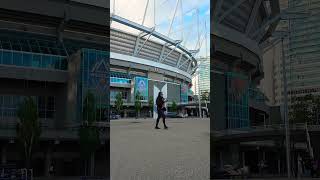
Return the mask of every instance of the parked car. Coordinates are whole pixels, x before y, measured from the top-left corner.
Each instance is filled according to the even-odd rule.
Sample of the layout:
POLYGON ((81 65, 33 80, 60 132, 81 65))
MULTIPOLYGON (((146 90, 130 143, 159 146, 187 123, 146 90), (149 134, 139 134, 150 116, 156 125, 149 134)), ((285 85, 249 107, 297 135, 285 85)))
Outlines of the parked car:
POLYGON ((166 117, 171 118, 177 118, 178 116, 179 115, 175 112, 167 112, 166 115, 166 117))
POLYGON ((188 117, 188 114, 179 113, 178 115, 177 113, 177 117, 180 118, 184 118, 188 117))
POLYGON ((121 117, 121 116, 115 113, 111 113, 110 116, 110 120, 116 119, 120 119, 121 117))

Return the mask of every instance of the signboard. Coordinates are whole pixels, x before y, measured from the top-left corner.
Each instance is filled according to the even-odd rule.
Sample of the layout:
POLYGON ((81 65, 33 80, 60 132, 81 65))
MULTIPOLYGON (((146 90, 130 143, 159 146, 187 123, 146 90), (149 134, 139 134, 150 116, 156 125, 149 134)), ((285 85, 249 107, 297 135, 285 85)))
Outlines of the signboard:
POLYGON ((134 80, 134 89, 135 95, 138 91, 140 94, 141 97, 142 95, 142 100, 146 102, 148 101, 148 78, 142 77, 135 77, 134 80))
POLYGON ((181 86, 181 103, 188 103, 188 91, 189 87, 188 89, 188 84, 182 83, 181 86))

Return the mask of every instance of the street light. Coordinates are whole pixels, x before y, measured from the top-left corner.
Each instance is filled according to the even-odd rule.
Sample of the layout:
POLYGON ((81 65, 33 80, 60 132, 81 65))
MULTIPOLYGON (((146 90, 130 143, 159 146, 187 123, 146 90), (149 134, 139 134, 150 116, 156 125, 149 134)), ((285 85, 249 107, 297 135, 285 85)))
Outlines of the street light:
MULTIPOLYGON (((198 67, 197 74, 198 88, 198 97, 199 111, 199 117, 202 118, 202 111, 201 104, 201 100, 200 97, 201 99, 200 93, 201 95, 200 90, 200 71, 198 67)), ((201 63, 201 59, 199 59, 198 63, 199 61, 199 67, 201 63)))
POLYGON ((279 18, 282 19, 288 19, 289 21, 289 30, 287 31, 275 31, 271 36, 276 37, 281 39, 282 53, 282 63, 283 83, 283 91, 284 97, 283 95, 284 100, 283 105, 283 117, 285 125, 286 148, 286 154, 287 172, 287 176, 290 180, 291 176, 291 170, 290 149, 290 133, 288 115, 288 104, 287 81, 285 64, 286 64, 285 60, 284 49, 284 38, 287 38, 290 34, 290 20, 292 16, 295 19, 304 19, 309 17, 309 13, 299 13, 299 14, 292 12, 288 11, 292 8, 289 8, 282 13, 280 13, 279 18))

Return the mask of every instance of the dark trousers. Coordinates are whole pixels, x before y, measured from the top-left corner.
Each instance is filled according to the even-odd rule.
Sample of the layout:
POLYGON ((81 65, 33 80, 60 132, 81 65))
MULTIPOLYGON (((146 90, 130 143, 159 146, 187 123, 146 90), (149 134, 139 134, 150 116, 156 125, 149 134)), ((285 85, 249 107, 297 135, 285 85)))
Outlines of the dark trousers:
POLYGON ((159 122, 160 118, 163 118, 163 123, 166 128, 165 117, 165 115, 163 110, 158 110, 158 115, 156 123, 156 127, 158 127, 159 122))

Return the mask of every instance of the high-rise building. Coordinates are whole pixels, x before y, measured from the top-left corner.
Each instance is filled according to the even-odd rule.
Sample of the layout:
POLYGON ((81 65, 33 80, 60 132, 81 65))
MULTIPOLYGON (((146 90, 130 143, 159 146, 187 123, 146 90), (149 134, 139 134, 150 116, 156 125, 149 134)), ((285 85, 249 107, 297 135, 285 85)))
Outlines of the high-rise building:
POLYGON ((193 87, 192 89, 196 95, 198 95, 200 91, 200 95, 205 92, 210 92, 210 57, 200 57, 198 60, 199 65, 198 68, 197 72, 193 78, 193 87))
MULTIPOLYGON (((311 0, 305 1, 287 0, 285 1, 281 1, 282 10, 288 7, 297 14, 306 13, 310 15, 305 18, 292 18, 279 24, 278 29, 283 30, 289 29, 289 37, 285 39, 283 44, 286 67, 289 99, 294 96, 299 97, 309 94, 320 94, 320 60, 319 62, 320 54, 319 52, 320 48, 320 15, 316 15, 320 13, 320 0, 311 0)), ((281 42, 266 50, 264 57, 264 67, 265 77, 262 83, 261 88, 267 96, 271 105, 278 105, 282 104, 283 94, 282 69, 282 46, 281 42)))

